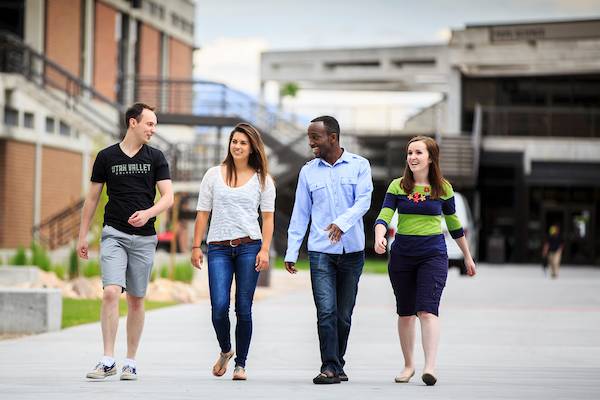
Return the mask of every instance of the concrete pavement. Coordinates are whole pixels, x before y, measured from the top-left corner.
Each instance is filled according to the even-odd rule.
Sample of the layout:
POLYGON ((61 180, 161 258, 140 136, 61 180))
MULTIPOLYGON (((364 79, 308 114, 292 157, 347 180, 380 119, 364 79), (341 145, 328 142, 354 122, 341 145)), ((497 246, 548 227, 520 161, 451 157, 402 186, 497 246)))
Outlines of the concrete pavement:
MULTIPOLYGON (((209 302, 174 307, 149 312, 138 358, 139 381, 122 383, 116 376, 100 382, 90 382, 83 378, 100 356, 101 342, 99 324, 89 324, 53 333, 0 341, 0 399, 93 399, 117 396, 124 399, 196 399, 205 398, 282 399, 373 399, 396 398, 419 399, 600 399, 600 268, 563 268, 559 280, 545 279, 539 267, 510 266, 494 267, 482 265, 475 279, 461 278, 451 269, 441 308, 442 331, 438 363, 438 385, 428 388, 421 382, 419 369, 410 384, 394 384, 393 379, 402 368, 402 356, 397 336, 394 300, 389 282, 386 275, 363 275, 347 355, 348 384, 318 386, 311 383, 320 365, 314 306, 309 287, 276 294, 255 303, 253 340, 247 365, 248 382, 231 381, 232 363, 225 377, 216 379, 210 372, 218 350, 210 319, 209 302)), ((123 359, 125 348, 124 323, 122 319, 117 346, 118 364, 123 359)), ((416 346, 417 367, 422 368, 422 350, 416 346)), ((290 278, 308 281, 306 271, 290 278)))

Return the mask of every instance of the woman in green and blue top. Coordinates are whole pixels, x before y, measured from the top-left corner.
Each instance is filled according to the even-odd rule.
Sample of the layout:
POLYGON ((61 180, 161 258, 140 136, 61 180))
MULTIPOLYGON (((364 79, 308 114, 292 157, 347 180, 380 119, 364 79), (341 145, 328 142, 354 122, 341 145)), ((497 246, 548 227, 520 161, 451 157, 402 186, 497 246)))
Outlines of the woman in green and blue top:
POLYGON ((393 180, 387 191, 382 208, 375 225, 375 251, 379 254, 384 254, 387 248, 386 231, 394 213, 398 213, 397 233, 391 249, 388 270, 396 300, 398 319, 398 331, 405 363, 404 369, 395 381, 399 383, 407 383, 415 372, 413 356, 416 316, 420 321, 425 362, 422 379, 428 386, 436 383, 435 365, 439 336, 438 308, 442 292, 447 278, 448 266, 447 251, 441 227, 441 219, 443 214, 451 236, 455 239, 463 254, 468 276, 476 275, 475 264, 470 253, 461 224, 455 213, 455 206, 452 186, 443 178, 439 165, 439 147, 433 138, 421 136, 410 139, 407 148, 407 165, 402 178, 393 180))

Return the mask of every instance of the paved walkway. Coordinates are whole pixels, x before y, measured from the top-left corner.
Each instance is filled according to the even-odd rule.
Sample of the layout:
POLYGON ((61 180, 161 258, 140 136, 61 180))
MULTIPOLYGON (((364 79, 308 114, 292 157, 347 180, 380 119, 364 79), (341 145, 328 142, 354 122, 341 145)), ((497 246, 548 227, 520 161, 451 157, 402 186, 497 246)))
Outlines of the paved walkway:
MULTIPOLYGON (((0 341, 0 399, 105 399, 117 396, 122 399, 271 399, 433 399, 599 399, 600 393, 600 268, 564 268, 559 280, 544 279, 540 269, 531 267, 481 267, 477 279, 460 278, 452 269, 441 308, 442 335, 438 360, 438 385, 428 388, 415 376, 410 384, 394 384, 393 377, 401 370, 402 360, 395 328, 394 299, 386 276, 367 275, 362 277, 347 358, 347 371, 351 382, 318 387, 310 382, 320 365, 314 308, 309 288, 274 295, 256 302, 254 310, 255 331, 247 368, 248 382, 231 382, 231 370, 221 379, 212 376, 210 370, 217 353, 217 343, 212 329, 208 303, 177 306, 148 313, 138 361, 140 379, 136 382, 121 382, 113 377, 101 382, 88 382, 83 377, 96 361, 101 350, 99 324, 89 324, 50 334, 0 341)), ((117 353, 120 361, 124 354, 124 326, 121 322, 117 353)), ((305 272, 289 279, 308 280, 305 272)), ((422 367, 422 353, 417 346, 417 359, 422 367)))

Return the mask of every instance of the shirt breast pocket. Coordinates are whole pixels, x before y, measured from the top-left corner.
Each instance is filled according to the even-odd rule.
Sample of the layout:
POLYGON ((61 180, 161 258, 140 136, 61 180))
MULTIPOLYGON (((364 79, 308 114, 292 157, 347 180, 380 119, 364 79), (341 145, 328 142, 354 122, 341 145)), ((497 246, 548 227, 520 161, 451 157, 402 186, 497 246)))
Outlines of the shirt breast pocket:
POLYGON ((316 182, 310 184, 309 187, 310 192, 313 203, 319 203, 327 201, 326 188, 326 184, 323 182, 316 182))
POLYGON ((353 199, 354 199, 355 195, 357 182, 357 178, 355 177, 341 177, 340 179, 340 183, 343 191, 345 195, 353 199))

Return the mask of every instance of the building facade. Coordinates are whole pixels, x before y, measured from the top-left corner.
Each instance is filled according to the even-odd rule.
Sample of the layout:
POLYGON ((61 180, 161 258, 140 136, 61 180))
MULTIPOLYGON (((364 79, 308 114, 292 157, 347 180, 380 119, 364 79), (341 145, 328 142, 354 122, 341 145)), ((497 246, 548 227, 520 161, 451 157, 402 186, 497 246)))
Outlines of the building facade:
POLYGON ((404 161, 400 151, 391 159, 386 148, 403 149, 397 142, 416 134, 429 134, 442 140, 442 158, 461 153, 454 147, 444 147, 458 138, 467 139, 464 144, 472 147, 469 157, 473 157, 472 178, 454 186, 467 194, 475 208, 479 219, 479 259, 494 262, 538 262, 541 258, 541 246, 550 224, 559 224, 565 242, 564 263, 600 265, 600 115, 600 19, 487 25, 468 25, 463 29, 454 30, 450 41, 443 45, 386 47, 382 48, 313 50, 263 53, 261 63, 261 84, 295 82, 301 89, 413 91, 435 91, 443 94, 443 100, 414 116, 397 135, 378 138, 376 134, 364 140, 363 154, 385 154, 394 167, 381 167, 376 185, 392 179, 385 171, 401 171, 404 161))
POLYGON ((0 51, 0 248, 28 246, 32 239, 32 229, 80 200, 88 185, 91 166, 96 152, 119 136, 124 130, 120 120, 122 107, 135 101, 145 101, 160 108, 160 99, 153 93, 159 80, 192 78, 194 42, 194 2, 186 0, 8 0, 0 3, 0 24, 1 38, 0 51))

